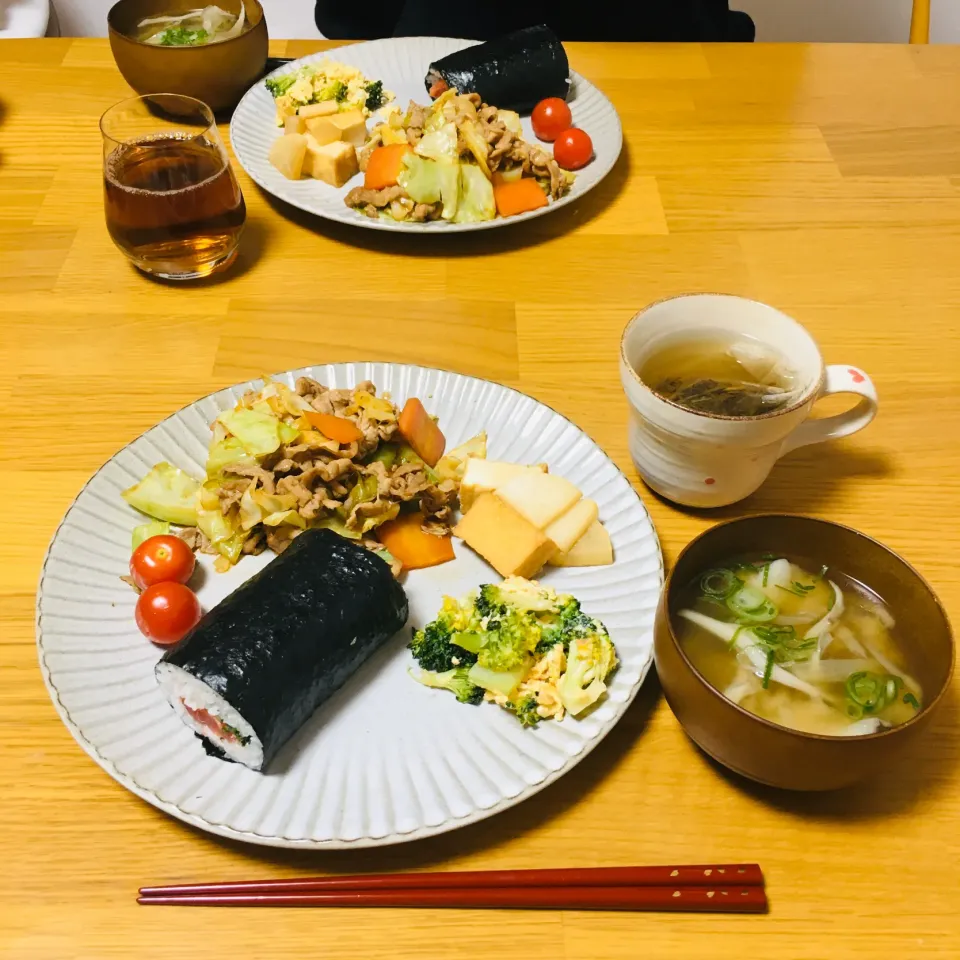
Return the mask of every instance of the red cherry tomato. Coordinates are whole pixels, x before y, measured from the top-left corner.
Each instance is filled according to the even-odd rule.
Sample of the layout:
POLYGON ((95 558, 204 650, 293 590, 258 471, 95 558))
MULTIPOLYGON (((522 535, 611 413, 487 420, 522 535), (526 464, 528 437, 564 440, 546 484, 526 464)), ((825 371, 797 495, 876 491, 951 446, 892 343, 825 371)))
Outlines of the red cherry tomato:
POLYGON ((564 100, 558 97, 553 97, 540 101, 535 107, 531 116, 531 120, 535 135, 541 140, 552 142, 564 131, 571 127, 572 117, 570 109, 564 100))
POLYGON ((554 157, 560 167, 569 170, 578 170, 585 166, 593 156, 593 145, 590 136, 579 128, 573 128, 565 131, 559 135, 554 146, 554 157))
POLYGON ((195 567, 195 558, 193 553, 183 540, 174 535, 157 535, 144 540, 136 549, 131 557, 130 566, 131 575, 135 583, 142 589, 154 584, 164 582, 186 583, 190 579, 195 567))
POLYGON ((199 621, 202 611, 196 595, 185 585, 175 582, 164 582, 151 585, 139 596, 136 606, 135 616, 138 627, 147 638, 160 645, 170 645, 176 643, 199 621))

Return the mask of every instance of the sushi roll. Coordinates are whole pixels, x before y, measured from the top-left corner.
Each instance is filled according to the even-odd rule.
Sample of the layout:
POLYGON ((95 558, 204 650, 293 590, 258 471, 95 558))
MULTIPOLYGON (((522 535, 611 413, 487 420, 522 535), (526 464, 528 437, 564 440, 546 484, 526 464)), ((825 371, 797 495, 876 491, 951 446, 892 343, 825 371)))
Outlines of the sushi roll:
POLYGON ((426 89, 434 100, 448 89, 455 88, 460 94, 477 93, 485 103, 522 112, 528 111, 541 100, 550 97, 566 98, 569 86, 569 65, 565 51, 558 37, 544 24, 523 29, 493 40, 463 49, 430 64, 425 80, 426 89))
POLYGON ((406 623, 408 599, 386 562, 368 550, 328 530, 309 530, 298 536, 284 552, 205 615, 195 628, 162 658, 154 670, 161 689, 183 722, 202 738, 207 751, 259 771, 266 767, 284 744, 320 706, 376 651, 406 623))

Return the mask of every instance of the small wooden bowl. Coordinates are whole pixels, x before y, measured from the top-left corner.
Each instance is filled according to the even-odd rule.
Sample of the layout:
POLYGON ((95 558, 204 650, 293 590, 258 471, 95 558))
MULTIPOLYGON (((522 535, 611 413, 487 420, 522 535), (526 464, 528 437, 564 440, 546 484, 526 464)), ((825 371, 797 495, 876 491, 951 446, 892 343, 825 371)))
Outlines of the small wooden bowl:
POLYGON ((108 13, 108 27, 111 49, 120 72, 138 94, 171 93, 186 95, 202 101, 216 111, 235 106, 243 94, 263 75, 268 51, 268 33, 263 10, 258 0, 218 0, 218 5, 230 13, 239 15, 241 2, 245 4, 247 18, 252 25, 250 29, 229 40, 198 46, 157 46, 134 39, 139 21, 151 17, 184 13, 197 7, 195 0, 119 0, 108 13))
POLYGON ((814 791, 840 788, 888 770, 892 761, 909 748, 930 722, 951 680, 954 662, 954 642, 947 616, 930 586, 909 564, 878 542, 850 528, 818 519, 789 515, 759 515, 719 524, 692 541, 682 552, 667 579, 657 612, 655 632, 655 661, 662 687, 671 709, 691 739, 715 760, 744 776, 767 785, 794 790, 814 791), (697 671, 678 642, 671 620, 680 591, 697 575, 740 554, 789 553, 813 558, 843 571, 871 588, 884 599, 901 625, 901 640, 914 646, 912 675, 923 685, 923 708, 908 722, 873 735, 847 737, 824 736, 796 731, 762 719, 728 700, 697 671))

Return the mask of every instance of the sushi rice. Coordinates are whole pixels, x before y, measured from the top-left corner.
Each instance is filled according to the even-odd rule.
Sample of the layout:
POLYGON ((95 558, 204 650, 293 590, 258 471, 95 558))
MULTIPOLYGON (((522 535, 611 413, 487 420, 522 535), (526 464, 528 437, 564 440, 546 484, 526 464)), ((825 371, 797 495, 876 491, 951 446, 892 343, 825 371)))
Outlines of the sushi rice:
POLYGON ((178 666, 164 661, 156 665, 155 673, 161 690, 184 724, 219 749, 230 759, 257 771, 261 770, 263 763, 263 748, 260 740, 249 723, 234 707, 211 687, 178 666), (204 711, 217 721, 216 727, 222 731, 225 724, 237 733, 225 732, 218 733, 190 711, 204 711))

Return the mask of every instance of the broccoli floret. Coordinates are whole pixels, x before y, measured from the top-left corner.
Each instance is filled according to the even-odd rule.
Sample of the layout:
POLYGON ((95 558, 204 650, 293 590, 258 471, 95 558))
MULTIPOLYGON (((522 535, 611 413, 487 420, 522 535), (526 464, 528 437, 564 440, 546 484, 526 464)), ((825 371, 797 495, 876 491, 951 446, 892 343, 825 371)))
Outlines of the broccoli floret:
POLYGON ((457 700, 463 703, 478 704, 483 701, 485 691, 470 680, 468 674, 468 668, 462 667, 440 673, 424 671, 417 679, 426 686, 450 690, 456 695, 457 700))
POLYGON ((484 618, 500 618, 506 615, 508 606, 503 602, 498 586, 490 584, 485 584, 480 587, 478 595, 474 605, 479 617, 484 618))
POLYGON ((522 726, 527 727, 532 727, 537 725, 541 719, 537 709, 538 706, 536 696, 528 696, 516 703, 511 703, 507 705, 516 715, 522 726))
POLYGON ((521 665, 528 657, 527 634, 521 623, 517 623, 515 618, 503 618, 495 630, 489 632, 487 640, 482 647, 478 656, 478 662, 488 669, 500 672, 511 670, 521 665))
POLYGON ((579 603, 574 597, 559 597, 564 601, 557 614, 540 620, 540 639, 534 651, 537 656, 541 656, 547 653, 558 643, 562 643, 565 651, 569 648, 570 626, 581 616, 579 603))
POLYGON ((341 102, 345 100, 348 94, 348 89, 346 84, 340 80, 332 80, 328 86, 324 88, 318 98, 318 101, 336 100, 337 102, 341 102))
POLYGON ((568 650, 566 670, 556 687, 564 707, 575 717, 601 697, 606 689, 605 680, 618 664, 613 646, 606 631, 599 622, 593 621, 597 628, 590 636, 572 639, 568 650))
POLYGON ((481 665, 495 671, 507 671, 515 668, 524 662, 530 654, 531 638, 536 639, 539 635, 534 622, 522 611, 513 606, 503 602, 499 589, 495 586, 487 584, 481 587, 474 605, 477 616, 485 623, 487 639, 480 651, 478 660, 481 665))
POLYGON ((265 84, 270 93, 276 98, 285 94, 296 81, 297 77, 296 73, 290 73, 279 77, 266 79, 265 84))
POLYGON ((428 624, 421 630, 415 631, 409 647, 418 663, 423 669, 437 673, 442 673, 460 666, 468 666, 476 662, 477 656, 451 642, 452 631, 442 618, 428 624))
POLYGON ((558 642, 563 644, 564 652, 568 651, 572 640, 589 637, 603 629, 596 620, 581 611, 579 600, 572 597, 565 597, 556 620, 542 625, 541 639, 535 650, 537 655, 544 655, 558 642))
POLYGON ((366 108, 372 111, 377 109, 382 106, 384 98, 383 93, 383 84, 381 80, 377 80, 367 84, 365 89, 367 93, 366 108))

